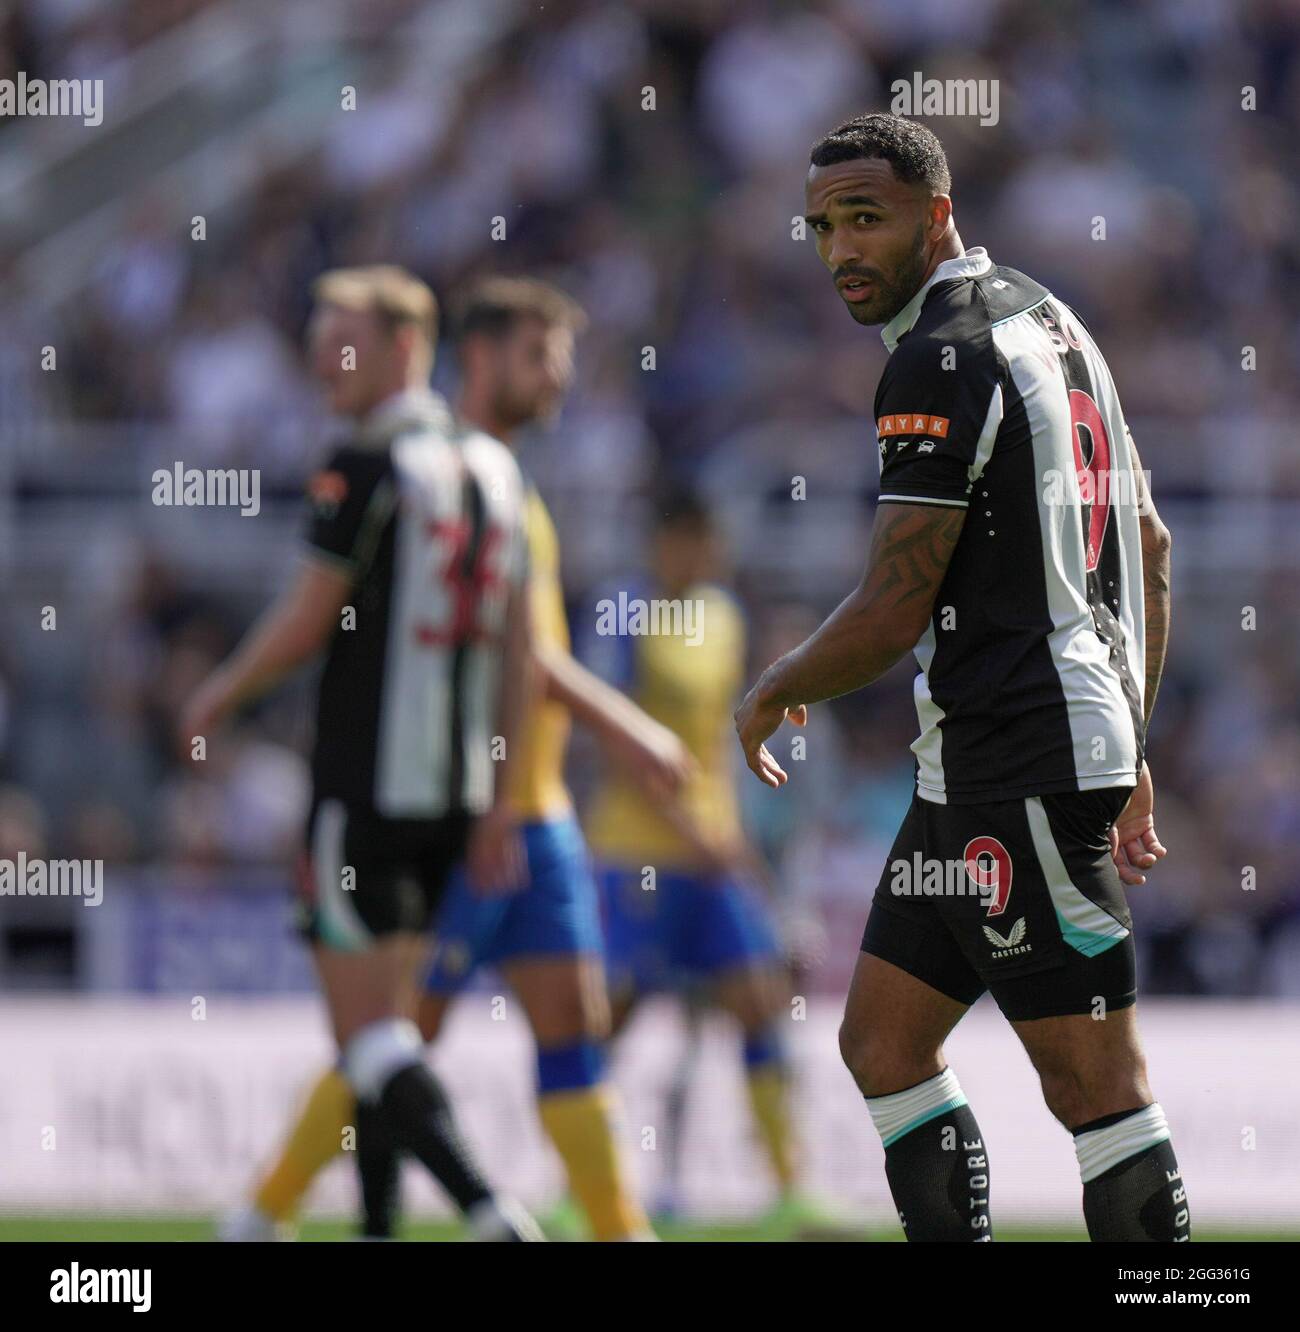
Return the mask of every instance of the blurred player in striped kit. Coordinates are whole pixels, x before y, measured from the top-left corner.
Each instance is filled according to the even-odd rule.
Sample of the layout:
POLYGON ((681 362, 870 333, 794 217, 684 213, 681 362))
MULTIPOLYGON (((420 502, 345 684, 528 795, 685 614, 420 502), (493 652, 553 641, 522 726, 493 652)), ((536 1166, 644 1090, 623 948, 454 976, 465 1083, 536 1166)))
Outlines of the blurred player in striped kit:
MULTIPOLYGON (((336 414, 351 421, 350 433, 312 481, 304 554, 295 579, 189 702, 179 728, 187 746, 323 651, 312 767, 313 795, 302 862, 301 926, 312 947, 340 1055, 332 1099, 349 1114, 331 1125, 335 1148, 354 1119, 360 1141, 392 1139, 421 1160, 451 1197, 478 1239, 542 1239, 531 1217, 495 1197, 466 1148, 443 1090, 425 1063, 410 1007, 428 956, 427 933, 455 866, 464 860, 481 892, 506 892, 523 877, 522 846, 508 795, 514 775, 516 738, 528 691, 530 644, 523 480, 508 450, 484 433, 457 426, 442 399, 426 387, 433 362, 437 306, 428 286, 398 268, 336 270, 318 279, 309 337, 313 367, 336 414)), ((231 1234, 256 1239, 269 1233, 265 1217, 245 1216, 231 1234)))
MULTIPOLYGON (((609 1021, 596 890, 563 772, 571 716, 593 729, 636 787, 668 799, 690 774, 690 758, 678 738, 580 665, 570 654, 555 527, 536 489, 528 486, 525 504, 534 642, 533 661, 542 694, 528 712, 510 792, 511 809, 523 825, 528 879, 517 893, 484 895, 465 874, 455 875, 435 925, 436 952, 419 1007, 419 1027, 426 1042, 436 1038, 450 1002, 481 964, 494 966, 519 997, 536 1037, 538 1110, 595 1240, 654 1238, 619 1158, 616 1099, 605 1078, 604 1053, 609 1021)), ((463 305, 458 328, 462 379, 457 415, 509 445, 523 428, 553 419, 572 378, 574 343, 585 317, 573 301, 553 287, 524 278, 495 278, 478 285, 463 305)), ((292 1216, 314 1175, 338 1152, 342 1127, 352 1115, 351 1091, 337 1073, 322 1075, 279 1160, 259 1186, 251 1213, 263 1226, 292 1216)), ((400 1143, 377 1131, 358 1141, 366 1236, 386 1238, 394 1231, 400 1143)))

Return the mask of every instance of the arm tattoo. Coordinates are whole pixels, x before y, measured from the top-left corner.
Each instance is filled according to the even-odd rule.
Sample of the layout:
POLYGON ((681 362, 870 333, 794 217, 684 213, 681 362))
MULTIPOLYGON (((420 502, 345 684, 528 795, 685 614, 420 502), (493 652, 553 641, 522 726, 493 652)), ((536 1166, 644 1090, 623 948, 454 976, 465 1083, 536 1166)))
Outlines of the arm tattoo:
POLYGON ((1170 558, 1167 545, 1158 545, 1154 548, 1144 550, 1143 568, 1145 616, 1145 664, 1144 723, 1149 724, 1165 661, 1170 622, 1170 558))
POLYGON ((929 618, 938 592, 964 524, 966 513, 964 509, 915 505, 885 505, 878 508, 868 575, 864 588, 865 595, 887 612, 907 611, 929 618))
POLYGON ((966 516, 963 508, 886 503, 877 509, 867 570, 859 586, 838 607, 811 638, 769 669, 760 683, 768 700, 785 706, 816 702, 850 692, 874 681, 913 648, 924 633, 966 516))
POLYGON ((1144 724, 1149 725, 1166 657, 1171 615, 1171 537, 1155 510, 1131 433, 1128 438, 1137 488, 1140 522, 1144 593, 1145 629, 1145 651, 1144 724))

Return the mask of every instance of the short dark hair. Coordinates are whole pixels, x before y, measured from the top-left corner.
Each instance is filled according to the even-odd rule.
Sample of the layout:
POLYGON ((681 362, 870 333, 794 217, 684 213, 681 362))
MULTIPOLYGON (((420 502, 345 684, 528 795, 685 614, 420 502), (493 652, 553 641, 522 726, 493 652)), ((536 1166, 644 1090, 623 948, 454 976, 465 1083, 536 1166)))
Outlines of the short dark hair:
POLYGON ((483 280, 472 288, 461 303, 457 323, 458 335, 462 340, 475 334, 497 339, 508 336, 523 318, 535 318, 548 327, 560 326, 569 328, 577 335, 587 323, 585 313, 575 300, 555 286, 535 279, 520 277, 494 276, 483 280))
POLYGON ((877 158, 889 162, 898 180, 908 183, 924 183, 932 194, 950 194, 951 178, 943 147, 934 133, 919 123, 891 113, 869 113, 845 122, 828 133, 813 146, 810 157, 812 166, 822 167, 859 158, 877 158))

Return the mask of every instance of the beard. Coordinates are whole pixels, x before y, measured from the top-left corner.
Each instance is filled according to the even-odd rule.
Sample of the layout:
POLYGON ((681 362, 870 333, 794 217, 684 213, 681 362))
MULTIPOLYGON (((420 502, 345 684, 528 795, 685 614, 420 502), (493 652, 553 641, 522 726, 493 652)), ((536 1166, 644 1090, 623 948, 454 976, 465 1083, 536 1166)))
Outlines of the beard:
POLYGON ((507 379, 498 384, 492 403, 495 419, 504 427, 512 431, 524 428, 539 419, 542 403, 537 395, 528 397, 516 391, 507 379))
POLYGON ((491 403, 495 419, 504 427, 512 431, 521 430, 535 424, 542 426, 552 425, 559 413, 563 395, 551 390, 522 392, 504 369, 497 376, 491 397, 491 403))
POLYGON ((877 293, 868 302, 846 303, 852 318, 861 325, 879 325, 887 323, 905 307, 922 285, 927 265, 924 243, 924 228, 918 224, 912 250, 892 272, 879 272, 869 275, 877 285, 877 293))

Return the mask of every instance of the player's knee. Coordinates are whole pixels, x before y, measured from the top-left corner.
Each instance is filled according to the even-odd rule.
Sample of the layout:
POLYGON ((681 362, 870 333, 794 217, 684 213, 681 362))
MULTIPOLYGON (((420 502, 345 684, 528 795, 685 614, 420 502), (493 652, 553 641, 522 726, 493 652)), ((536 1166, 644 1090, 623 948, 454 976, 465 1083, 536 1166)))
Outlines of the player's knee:
POLYGON ((610 1002, 607 994, 602 986, 598 993, 586 995, 584 1002, 580 1034, 586 1039, 604 1044, 611 1039, 613 1028, 610 1002))
POLYGON ((1073 1070, 1067 1066, 1039 1069, 1041 1091, 1045 1104, 1054 1117, 1067 1128, 1086 1121, 1087 1117, 1084 1111, 1087 1100, 1085 1088, 1073 1070))
POLYGON ((880 1069, 882 1050, 881 1043, 870 1030, 849 1022, 846 1018, 839 1030, 839 1047, 842 1060, 864 1095, 869 1094, 880 1069))
POLYGON ((768 1007, 760 994, 750 991, 737 991, 731 995, 725 1006, 731 1013, 747 1036, 764 1031, 770 1023, 771 1015, 768 1007))
POLYGON ((534 1039, 543 1046, 566 1046, 578 1040, 602 1040, 596 1029, 598 1024, 589 1002, 578 992, 563 991, 543 996, 529 995, 525 1008, 534 1039))
POLYGON ((395 1073, 421 1060, 421 1044, 419 1034, 414 1023, 397 1016, 387 1016, 370 1022, 351 1035, 342 1050, 342 1071, 357 1098, 373 1100, 379 1097, 388 1081, 395 1073))
POLYGON ((747 1034, 760 1033, 769 1027, 780 1005, 780 996, 773 976, 764 970, 755 968, 733 973, 723 979, 718 986, 718 1001, 737 1021, 747 1034))
POLYGON ((583 1039, 604 1044, 611 1038, 612 1028, 611 1002, 603 965, 585 958, 579 967, 575 1035, 583 1039))
POLYGON ((359 992, 354 994, 334 995, 331 1002, 331 1015, 337 1046, 342 1053, 354 1037, 360 1032, 374 1025, 399 1016, 395 1006, 382 994, 359 992))
POLYGON ((1101 1117, 1148 1104, 1153 1099, 1147 1079, 1144 1061, 1139 1053, 1134 1059, 1114 1062, 1111 1067, 1100 1069, 1074 1067, 1064 1064, 1040 1069, 1040 1081, 1045 1103, 1053 1115, 1062 1125, 1071 1130, 1101 1117))
POLYGON ((423 1042, 429 1044, 436 1040, 440 1032, 446 1009, 446 1001, 442 995, 425 994, 421 998, 418 1009, 417 1022, 423 1042))
POLYGON ((884 1095, 914 1084, 938 1071, 938 1052, 913 1049, 885 1030, 845 1018, 839 1030, 839 1046, 842 1059, 864 1096, 884 1095))
POLYGON ((611 989, 609 1001, 609 1026, 610 1040, 621 1034, 628 1024, 637 1005, 638 996, 635 990, 629 987, 616 990, 611 989))

